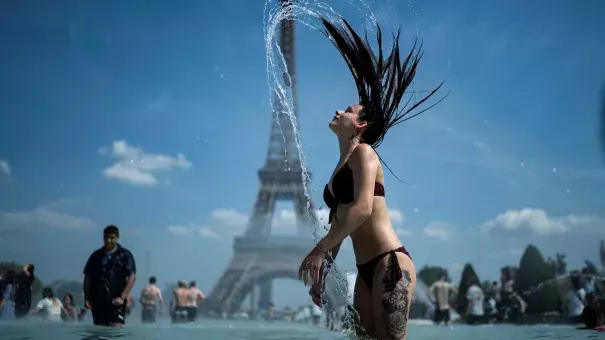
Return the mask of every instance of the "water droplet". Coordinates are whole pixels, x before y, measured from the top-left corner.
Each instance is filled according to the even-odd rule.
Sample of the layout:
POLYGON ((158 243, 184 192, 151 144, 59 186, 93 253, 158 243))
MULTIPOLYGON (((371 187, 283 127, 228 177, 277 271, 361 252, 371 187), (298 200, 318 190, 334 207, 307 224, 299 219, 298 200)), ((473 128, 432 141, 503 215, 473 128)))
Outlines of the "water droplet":
POLYGON ((219 76, 220 78, 224 78, 224 74, 220 74, 219 76))
POLYGON ((555 168, 552 169, 552 172, 556 172, 557 170, 556 166, 555 168))
POLYGON ((414 212, 416 213, 419 212, 419 208, 414 208, 414 212))
POLYGON ((570 189, 567 189, 566 192, 568 195, 570 193, 570 189))
POLYGON ((521 167, 524 167, 525 165, 524 161, 523 163, 522 161, 520 164, 521 167))

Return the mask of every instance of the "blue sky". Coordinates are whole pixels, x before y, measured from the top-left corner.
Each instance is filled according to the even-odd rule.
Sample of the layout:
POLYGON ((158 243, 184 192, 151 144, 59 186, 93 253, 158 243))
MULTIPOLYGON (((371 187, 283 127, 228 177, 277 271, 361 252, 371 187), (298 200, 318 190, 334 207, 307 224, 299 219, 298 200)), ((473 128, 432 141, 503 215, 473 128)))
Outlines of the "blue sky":
MULTIPOLYGON (((178 279, 197 279, 202 290, 209 291, 230 259, 233 236, 243 231, 258 188, 256 171, 262 166, 267 149, 270 114, 263 35, 263 2, 238 0, 222 2, 169 1, 72 3, 61 6, 39 2, 0 4, 0 42, 3 47, 0 66, 0 258, 36 262, 41 279, 79 278, 88 254, 101 244, 101 229, 109 223, 122 228, 122 243, 136 254, 141 275, 138 286, 145 282, 145 250, 151 250, 151 269, 163 286, 178 279)), ((420 65, 415 90, 427 90, 444 80, 449 97, 434 109, 392 130, 378 151, 405 184, 387 174, 387 196, 393 222, 418 267, 425 264, 444 265, 457 277, 464 263, 471 260, 482 279, 496 279, 500 266, 518 263, 520 253, 529 241, 538 245, 546 257, 564 251, 572 267, 579 267, 583 259, 598 260, 598 240, 605 237, 605 168, 598 138, 598 94, 605 77, 605 45, 598 43, 605 29, 600 15, 605 9, 602 2, 538 1, 465 1, 397 2, 375 1, 369 5, 387 32, 398 22, 402 27, 402 48, 407 50, 416 34, 424 38, 425 56, 420 65)), ((312 173, 315 204, 321 206, 321 191, 338 159, 336 140, 327 127, 333 111, 356 102, 356 92, 349 71, 332 45, 319 32, 299 26, 296 39, 300 121, 305 152, 312 173)), ((278 280, 276 303, 280 305, 308 302, 302 283, 278 280)), ((278 205, 275 234, 294 235, 291 205, 278 205)), ((329 2, 359 30, 364 22, 363 13, 347 2, 329 2)), ((343 269, 355 268, 349 240, 338 261, 343 269)))

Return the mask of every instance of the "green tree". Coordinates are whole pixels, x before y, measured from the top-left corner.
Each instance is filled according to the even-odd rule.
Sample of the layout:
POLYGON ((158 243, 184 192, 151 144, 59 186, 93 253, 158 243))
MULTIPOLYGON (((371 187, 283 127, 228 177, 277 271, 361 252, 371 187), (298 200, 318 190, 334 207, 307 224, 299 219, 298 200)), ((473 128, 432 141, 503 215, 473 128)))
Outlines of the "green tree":
POLYGON ((417 277, 429 287, 435 282, 437 281, 442 273, 446 273, 446 280, 450 281, 450 278, 447 269, 437 266, 432 266, 424 265, 417 273, 417 277))
MULTIPOLYGON (((25 264, 19 264, 13 261, 0 261, 0 274, 4 276, 7 271, 13 270, 17 272, 21 272, 25 264)), ((43 289, 43 284, 41 280, 34 273, 35 277, 34 281, 32 285, 32 297, 37 295, 43 289)))
POLYGON ((471 263, 467 263, 464 267, 461 276, 460 282, 458 287, 458 291, 455 308, 460 313, 465 312, 467 304, 466 293, 468 289, 471 285, 471 279, 475 279, 478 284, 480 282, 479 278, 474 269, 471 263))
POLYGON ((553 267, 553 263, 547 263, 536 246, 529 244, 522 255, 514 287, 516 291, 525 298, 528 305, 527 313, 541 313, 556 310, 561 306, 561 298, 554 279, 557 269, 553 267))

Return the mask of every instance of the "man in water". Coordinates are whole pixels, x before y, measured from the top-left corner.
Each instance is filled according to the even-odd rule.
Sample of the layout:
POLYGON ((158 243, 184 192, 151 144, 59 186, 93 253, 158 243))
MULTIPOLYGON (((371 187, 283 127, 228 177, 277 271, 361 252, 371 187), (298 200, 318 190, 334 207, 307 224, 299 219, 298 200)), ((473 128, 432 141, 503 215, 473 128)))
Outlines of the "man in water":
POLYGON ((17 273, 13 284, 14 292, 13 300, 14 302, 14 314, 16 318, 22 318, 29 314, 31 308, 32 286, 35 279, 34 272, 34 264, 28 263, 23 268, 21 272, 17 273))
POLYGON ((126 305, 132 288, 136 279, 136 267, 134 258, 131 252, 119 244, 119 229, 113 225, 108 225, 103 232, 104 246, 91 254, 84 269, 84 290, 85 308, 91 309, 94 324, 106 326, 121 326, 125 323, 126 305))
POLYGON ((196 286, 196 282, 192 280, 189 284, 188 296, 186 305, 187 307, 187 318, 189 322, 195 322, 197 316, 198 306, 205 298, 204 294, 196 286))
POLYGON ((157 281, 155 276, 151 276, 149 279, 149 284, 146 288, 141 291, 141 295, 139 300, 141 304, 142 308, 142 323, 155 323, 158 310, 161 313, 163 309, 163 299, 161 291, 157 286, 157 281), (159 308, 156 305, 156 298, 158 302, 159 308))
POLYGON ((447 277, 445 273, 441 273, 437 282, 432 284, 429 290, 429 297, 435 304, 434 318, 434 322, 438 325, 442 322, 448 326, 450 319, 450 307, 449 303, 450 297, 450 293, 456 293, 456 290, 452 283, 446 281, 447 277))
POLYGON ((476 277, 472 277, 470 280, 470 286, 466 293, 467 305, 465 313, 466 317, 466 320, 469 325, 473 325, 478 324, 483 322, 484 314, 484 310, 483 306, 484 302, 484 295, 482 289, 478 285, 478 281, 476 277))
POLYGON ((5 295, 9 284, 5 277, 1 274, 0 275, 0 319, 2 318, 7 302, 5 295))
POLYGON ((187 303, 189 292, 185 281, 179 280, 176 289, 172 292, 171 305, 171 317, 173 323, 182 323, 187 321, 188 315, 188 310, 187 303))

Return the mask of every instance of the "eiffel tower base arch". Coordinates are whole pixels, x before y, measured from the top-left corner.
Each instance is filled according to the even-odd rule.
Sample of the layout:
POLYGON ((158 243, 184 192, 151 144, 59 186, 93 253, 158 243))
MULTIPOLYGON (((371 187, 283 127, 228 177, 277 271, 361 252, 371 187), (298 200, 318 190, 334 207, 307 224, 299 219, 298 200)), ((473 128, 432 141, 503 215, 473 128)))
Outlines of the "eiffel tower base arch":
MULTIPOLYGON (((298 266, 311 247, 305 242, 301 242, 301 238, 292 238, 288 237, 264 239, 252 239, 248 237, 235 238, 234 255, 229 265, 215 286, 211 294, 201 306, 202 311, 209 314, 226 315, 231 315, 239 311, 242 303, 246 296, 257 286, 261 287, 261 298, 258 304, 265 308, 269 301, 263 301, 262 288, 276 279, 284 278, 298 280, 298 266)), ((338 274, 331 273, 327 276, 324 297, 329 308, 339 307, 345 303, 346 287, 337 287, 337 282, 333 277, 338 274)), ((307 290, 301 290, 300 294, 307 294, 307 290)))

